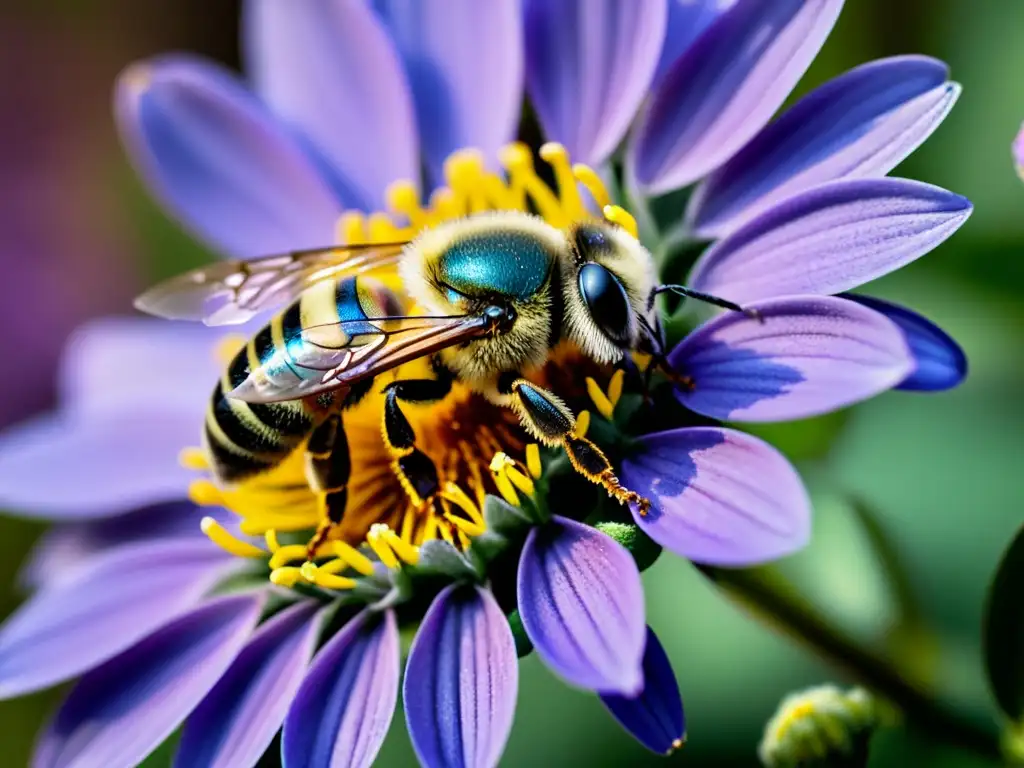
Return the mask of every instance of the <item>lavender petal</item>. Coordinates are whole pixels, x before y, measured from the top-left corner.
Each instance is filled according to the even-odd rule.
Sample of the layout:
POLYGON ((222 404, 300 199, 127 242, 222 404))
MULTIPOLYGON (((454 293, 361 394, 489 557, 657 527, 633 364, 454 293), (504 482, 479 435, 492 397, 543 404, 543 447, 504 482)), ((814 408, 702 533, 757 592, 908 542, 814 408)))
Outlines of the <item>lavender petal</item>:
POLYGON ((175 759, 175 767, 207 766, 211 768, 256 765, 280 728, 290 704, 301 684, 314 651, 320 624, 316 618, 318 602, 304 601, 285 609, 260 627, 223 676, 188 718, 175 759))
POLYGON ((434 181, 441 182, 444 160, 455 150, 470 147, 481 150, 489 166, 496 167, 498 151, 506 143, 515 138, 522 98, 523 64, 523 42, 518 0, 494 0, 484 3, 473 0, 375 0, 375 6, 388 28, 402 57, 412 90, 424 159, 434 181))
POLYGON ((642 516, 634 509, 634 520, 648 536, 674 553, 698 563, 734 567, 745 567, 764 563, 795 552, 808 543, 811 529, 811 504, 799 475, 778 451, 760 439, 729 429, 703 427, 680 429, 646 435, 638 440, 635 451, 622 462, 622 482, 651 501, 651 508, 642 516))
POLYGON ((720 15, 667 71, 638 124, 629 152, 632 173, 649 194, 658 194, 686 186, 725 162, 763 127, 784 101, 822 46, 842 8, 843 0, 742 0, 720 15))
POLYGON ((107 768, 130 768, 137 765, 174 730, 222 676, 243 647, 257 621, 263 601, 262 595, 250 593, 218 598, 175 621, 83 677, 73 689, 40 739, 32 764, 33 768, 65 768, 69 766, 103 766, 107 768))
POLYGON ((352 620, 319 651, 286 716, 283 730, 282 753, 284 765, 308 768, 330 768, 335 765, 356 768, 371 765, 385 737, 393 715, 399 684, 399 640, 396 620, 390 610, 381 615, 364 610, 352 620))
POLYGON ((247 0, 243 17, 243 39, 248 69, 258 92, 273 110, 301 132, 323 163, 324 175, 347 206, 370 211, 384 207, 386 186, 397 180, 419 180, 417 136, 411 93, 393 42, 367 2, 321 2, 281 3, 277 0, 247 0))
POLYGON ((489 591, 478 588, 453 585, 442 591, 435 599, 421 625, 409 654, 403 692, 409 733, 421 765, 459 768, 489 768, 497 764, 511 729, 515 709, 518 679, 518 663, 514 640, 506 617, 489 591))
POLYGON ((691 198, 687 216, 694 234, 709 239, 724 236, 778 202, 817 185, 837 179, 883 177, 932 134, 949 112, 960 94, 959 84, 947 82, 948 68, 943 62, 924 56, 898 56, 864 64, 832 80, 807 95, 758 134, 731 159, 704 181, 691 198))
POLYGON ((607 535, 580 523, 556 516, 549 525, 531 530, 521 554, 517 580, 518 606, 525 630, 542 660, 569 683, 597 691, 631 695, 638 692, 642 683, 641 665, 645 635, 643 592, 635 563, 627 551, 607 535))
POLYGON ((682 746, 685 736, 685 721, 681 697, 673 669, 667 655, 652 629, 648 626, 643 662, 644 690, 637 696, 632 698, 616 695, 601 695, 601 700, 618 722, 645 747, 658 754, 668 754, 682 746))
POLYGON ((774 206, 707 250, 697 261, 687 283, 694 289, 721 296, 742 304, 766 298, 799 294, 830 294, 848 290, 904 266, 938 246, 958 229, 973 211, 968 199, 929 184, 897 178, 840 180, 816 187, 774 206))
POLYGON ((236 564, 207 540, 152 541, 123 546, 81 564, 66 580, 33 596, 0 627, 0 698, 11 698, 64 681, 106 661, 195 605, 205 593, 236 564))
POLYGON ((664 0, 647 3, 641 13, 633 4, 616 0, 528 0, 525 7, 527 84, 530 96, 547 138, 564 144, 575 161, 597 166, 607 160, 622 139, 653 79, 666 29, 667 6, 664 0))
POLYGON ((861 295, 846 294, 842 296, 881 313, 897 325, 904 334, 915 361, 914 371, 898 385, 897 389, 912 391, 944 391, 958 386, 966 377, 968 368, 966 355, 957 342, 931 321, 910 309, 875 298, 861 295))
POLYGON ((691 386, 677 387, 676 396, 687 408, 716 419, 756 422, 794 420, 833 411, 878 394, 901 383, 913 370, 914 360, 899 327, 882 315, 843 298, 799 296, 761 302, 750 306, 760 312, 761 320, 736 312, 720 315, 686 337, 669 355, 669 364, 681 376, 690 378, 691 386))
POLYGON ((119 77, 115 95, 115 109, 122 140, 134 165, 155 196, 187 227, 220 252, 243 258, 333 243, 334 229, 342 207, 303 152, 263 106, 232 74, 216 65, 194 57, 168 56, 132 65, 119 77))
POLYGON ((736 0, 668 0, 669 11, 665 39, 656 72, 654 82, 658 83, 669 69, 710 25, 722 13, 734 4, 736 0))

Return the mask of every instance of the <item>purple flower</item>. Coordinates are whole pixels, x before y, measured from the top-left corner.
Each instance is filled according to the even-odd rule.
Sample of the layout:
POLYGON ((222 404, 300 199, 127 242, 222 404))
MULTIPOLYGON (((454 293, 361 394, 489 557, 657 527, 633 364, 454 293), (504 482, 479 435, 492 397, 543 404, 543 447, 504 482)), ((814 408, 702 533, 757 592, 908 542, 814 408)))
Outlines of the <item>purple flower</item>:
MULTIPOLYGON (((960 92, 941 62, 915 55, 872 62, 824 84, 769 123, 821 47, 842 7, 840 0, 655 0, 639 8, 629 0, 389 0, 311 3, 285 9, 277 0, 248 0, 242 25, 249 84, 214 63, 188 56, 166 56, 129 66, 116 84, 115 110, 126 150, 151 191, 184 226, 227 256, 241 258, 328 244, 407 237, 434 217, 516 205, 510 192, 522 181, 543 216, 556 226, 590 215, 576 194, 568 155, 586 166, 578 178, 602 206, 609 194, 600 180, 623 143, 627 182, 641 200, 697 182, 683 222, 672 232, 651 231, 648 245, 688 237, 715 240, 691 273, 691 286, 750 306, 712 319, 678 342, 667 360, 677 399, 691 411, 728 422, 793 420, 841 408, 893 388, 935 390, 957 385, 967 371, 962 351, 931 322, 902 307, 859 296, 834 297, 915 260, 953 234, 972 210, 965 199, 933 186, 884 176, 937 127, 960 92), (530 154, 513 145, 524 89, 550 141, 542 156, 570 182, 538 191, 530 154)), ((0 506, 62 521, 33 554, 23 580, 38 591, 0 630, 0 696, 14 696, 80 677, 41 740, 34 765, 134 765, 183 724, 178 765, 254 765, 280 729, 285 766, 369 765, 380 749, 402 687, 411 742, 423 765, 494 766, 511 731, 517 692, 516 640, 508 616, 515 610, 540 659, 569 683, 595 692, 619 722, 650 750, 668 753, 686 736, 681 696, 665 652, 646 622, 638 565, 619 539, 586 523, 587 510, 547 510, 539 451, 494 466, 493 483, 471 495, 456 482, 421 539, 403 532, 404 508, 393 508, 374 395, 346 413, 365 526, 307 563, 305 546, 277 536, 316 525, 318 510, 300 472, 274 487, 299 487, 299 497, 270 496, 269 486, 231 490, 193 484, 191 499, 217 508, 198 534, 199 511, 187 498, 191 471, 177 466, 179 451, 198 439, 210 391, 221 372, 218 331, 122 319, 85 327, 69 348, 61 376, 61 409, 0 436, 0 506), (413 594, 427 605, 402 674, 399 632, 413 594), (514 600, 489 590, 497 553, 516 565, 514 600), (63 483, 48 481, 60 465, 63 483)), ((726 427, 685 427, 629 437, 632 449, 620 459, 622 482, 651 502, 615 523, 698 563, 741 567, 789 555, 809 541, 811 505, 793 466, 765 442, 726 427)), ((449 421, 491 430, 496 412, 465 394, 449 421)), ((425 415, 415 428, 445 450, 446 424, 425 415)), ((590 392, 597 411, 610 418, 622 386, 590 392)), ((486 456, 460 477, 488 476, 486 456)))

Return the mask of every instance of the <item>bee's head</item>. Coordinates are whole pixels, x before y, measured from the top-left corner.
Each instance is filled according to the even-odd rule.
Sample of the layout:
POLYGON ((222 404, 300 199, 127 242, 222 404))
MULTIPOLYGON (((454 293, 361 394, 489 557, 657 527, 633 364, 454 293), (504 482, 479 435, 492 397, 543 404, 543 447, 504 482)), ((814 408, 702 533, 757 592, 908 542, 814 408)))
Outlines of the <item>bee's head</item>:
POLYGON ((650 329, 656 321, 649 318, 648 298, 657 281, 652 257, 640 243, 623 229, 610 223, 590 221, 575 225, 567 234, 569 248, 573 257, 563 278, 567 328, 567 335, 589 356, 600 362, 616 362, 624 353, 637 347, 646 329, 650 329))

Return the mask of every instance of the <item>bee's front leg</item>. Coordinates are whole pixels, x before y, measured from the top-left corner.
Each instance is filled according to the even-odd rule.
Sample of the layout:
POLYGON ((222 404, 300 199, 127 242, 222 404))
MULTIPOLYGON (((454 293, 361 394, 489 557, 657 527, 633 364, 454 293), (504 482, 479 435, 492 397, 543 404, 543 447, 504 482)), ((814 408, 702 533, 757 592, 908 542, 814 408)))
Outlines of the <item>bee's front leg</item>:
POLYGON ((317 494, 321 507, 321 521, 315 535, 308 544, 308 556, 311 560, 318 549, 328 538, 333 528, 341 522, 347 503, 347 486, 351 470, 351 465, 346 435, 341 415, 336 413, 331 415, 314 429, 307 443, 305 458, 305 468, 307 480, 312 490, 317 494))
POLYGON ((608 459, 597 445, 586 439, 575 434, 575 418, 562 401, 551 392, 522 378, 508 376, 499 388, 502 393, 511 397, 511 406, 517 413, 525 429, 532 434, 542 443, 549 446, 562 445, 574 469, 593 482, 604 487, 611 497, 623 504, 635 503, 643 516, 651 505, 647 499, 623 487, 619 482, 608 459))

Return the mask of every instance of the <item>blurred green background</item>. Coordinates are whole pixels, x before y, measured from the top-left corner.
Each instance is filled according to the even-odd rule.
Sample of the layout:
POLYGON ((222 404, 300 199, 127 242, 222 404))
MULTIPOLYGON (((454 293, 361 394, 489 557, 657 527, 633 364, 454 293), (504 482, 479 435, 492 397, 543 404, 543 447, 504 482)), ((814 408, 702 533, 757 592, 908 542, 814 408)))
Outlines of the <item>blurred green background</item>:
MULTIPOLYGON (((971 361, 971 377, 958 391, 934 396, 891 393, 834 418, 763 431, 799 464, 816 498, 815 532, 811 547, 782 566, 823 612, 870 645, 896 654, 969 717, 990 722, 995 712, 983 681, 978 637, 985 587, 1003 548, 1024 514, 1024 310, 1024 186, 1014 172, 1009 146, 1024 114, 1024 3, 964 0, 849 0, 836 29, 801 87, 801 91, 871 58, 916 51, 945 59, 965 89, 959 103, 934 137, 895 173, 951 188, 974 201, 975 215, 952 240, 916 264, 870 287, 871 292, 913 306, 936 320, 964 345, 971 361), (843 493, 855 493, 876 511, 905 575, 913 612, 929 630, 898 625, 899 606, 843 493)), ((10 367, 0 381, 0 427, 27 417, 52 403, 54 366, 67 333, 88 316, 130 312, 130 298, 142 285, 209 257, 161 215, 135 180, 117 145, 109 110, 111 83, 118 70, 132 59, 171 49, 191 49, 237 66, 237 3, 199 0, 6 1, 0 11, 0 310, 3 358, 10 367)), ((524 660, 516 725, 503 764, 755 766, 755 750, 763 725, 785 693, 814 683, 849 680, 727 602, 687 563, 665 556, 644 575, 649 617, 674 663, 687 707, 689 744, 667 761, 648 754, 615 725, 594 697, 565 688, 532 657, 524 660)), ((53 692, 0 705, 1 764, 25 766, 34 734, 56 699, 53 692)), ((987 764, 896 731, 877 738, 871 766, 987 764)), ((40 526, 2 517, 0 525, 0 584, 10 585, 40 526)), ((379 764, 414 765, 400 715, 379 764)), ((22 596, 9 585, 0 596, 0 616, 15 607, 22 596)))

